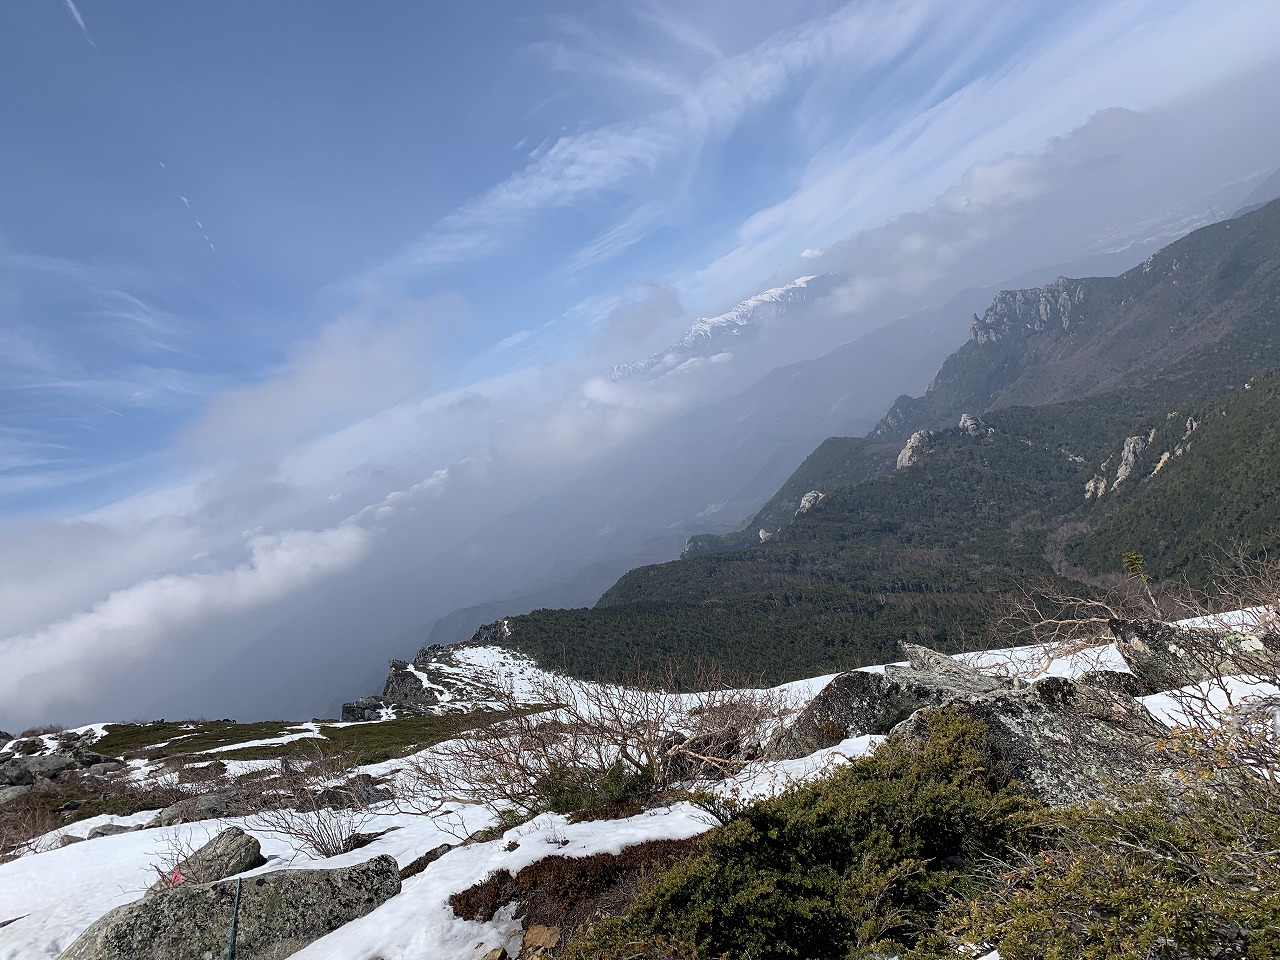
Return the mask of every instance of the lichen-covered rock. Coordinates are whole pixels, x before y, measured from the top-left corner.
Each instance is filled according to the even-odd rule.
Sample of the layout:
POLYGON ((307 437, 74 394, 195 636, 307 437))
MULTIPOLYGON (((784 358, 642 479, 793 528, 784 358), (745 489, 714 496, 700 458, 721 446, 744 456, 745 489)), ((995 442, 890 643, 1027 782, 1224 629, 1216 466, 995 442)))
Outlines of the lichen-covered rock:
POLYGON ((970 699, 1013 688, 1013 682, 1005 678, 984 674, 946 656, 916 645, 902 644, 910 665, 889 665, 880 673, 853 671, 838 676, 806 707, 770 750, 770 754, 777 757, 798 758, 847 737, 886 734, 921 708, 960 699, 970 699))
POLYGON ((86 839, 91 840, 109 836, 113 836, 125 833, 135 832, 144 828, 143 824, 127 825, 116 823, 107 823, 93 827, 87 835, 86 839))
POLYGON ((394 795, 390 789, 378 786, 371 775, 363 772, 350 778, 342 784, 326 788, 315 795, 314 800, 317 806, 339 809, 362 808, 384 801, 393 799, 394 795))
POLYGON ((1100 688, 1113 694, 1134 697, 1147 696, 1153 692, 1146 683, 1130 672, 1111 670, 1093 670, 1082 674, 1076 678, 1078 684, 1100 688))
MULTIPOLYGON (((183 883, 208 883, 230 877, 265 864, 267 860, 262 856, 259 840, 235 826, 228 828, 172 867, 184 878, 183 883)), ((160 879, 147 890, 147 896, 172 889, 173 879, 171 874, 160 879)))
MULTIPOLYGON (((356 918, 364 916, 401 891, 396 861, 385 855, 351 867, 332 870, 280 870, 242 880, 235 946, 236 960, 262 960, 285 957, 356 918)), ((89 927, 61 956, 61 960, 203 960, 225 956, 237 881, 224 880, 207 884, 184 884, 160 896, 149 896, 111 911, 89 927)))
POLYGON ((1110 794, 1112 784, 1168 769, 1169 758, 1156 756, 1152 745, 1167 732, 1135 697, 1147 692, 1145 679, 1115 671, 1096 671, 1076 681, 1048 676, 1032 685, 980 672, 955 659, 921 646, 902 644, 909 664, 885 666, 883 674, 855 671, 836 677, 809 705, 770 750, 774 756, 797 757, 848 736, 882 734, 916 739, 927 710, 947 706, 981 721, 990 732, 994 752, 1028 791, 1054 805, 1079 803, 1110 794))
POLYGON ((14 748, 0 753, 0 785, 23 786, 33 784, 39 779, 54 780, 68 770, 99 768, 107 772, 103 765, 110 765, 111 771, 124 767, 123 761, 96 753, 80 745, 84 737, 67 731, 59 735, 56 748, 51 749, 45 741, 39 738, 27 738, 13 743, 14 748))
MULTIPOLYGON (((1153 744, 1167 732, 1137 699, 1096 686, 1050 676, 1029 687, 967 700, 950 701, 948 707, 980 721, 988 728, 992 750, 1022 787, 1051 805, 1071 805, 1110 796, 1114 785, 1169 771, 1169 758, 1155 753, 1153 744)), ((895 729, 893 735, 922 740, 923 713, 917 713, 895 729)))
POLYGON ((14 785, 10 786, 0 786, 0 806, 18 798, 34 788, 29 785, 14 785))
POLYGON ((76 766, 75 760, 65 755, 54 754, 46 756, 20 756, 10 760, 0 767, 0 781, 15 786, 31 785, 37 777, 52 779, 65 770, 76 766))
POLYGON ((250 812, 253 806, 251 797, 244 790, 232 789, 211 792, 184 799, 162 810, 151 822, 150 826, 168 826, 211 819, 217 819, 250 812))
POLYGON ((885 676, 905 682, 921 682, 952 689, 967 695, 975 695, 1008 688, 1014 685, 1013 681, 1003 677, 982 672, 954 658, 923 646, 902 642, 899 647, 907 657, 907 665, 889 664, 884 668, 885 676))
POLYGON ((77 745, 71 752, 71 756, 77 765, 83 768, 91 768, 95 766, 113 766, 117 768, 125 766, 124 762, 118 758, 107 756, 77 745))

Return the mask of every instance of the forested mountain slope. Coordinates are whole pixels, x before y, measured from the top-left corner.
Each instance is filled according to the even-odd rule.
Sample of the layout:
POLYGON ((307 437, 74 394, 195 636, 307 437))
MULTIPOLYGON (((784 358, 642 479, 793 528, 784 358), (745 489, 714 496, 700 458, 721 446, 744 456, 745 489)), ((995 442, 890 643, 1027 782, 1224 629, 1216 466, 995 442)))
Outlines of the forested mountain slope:
POLYGON ((691 538, 687 555, 747 547, 791 521, 805 493, 849 485, 892 470, 899 442, 918 430, 954 426, 963 413, 980 414, 1000 406, 1045 404, 1142 386, 1171 404, 1205 399, 1236 388, 1280 359, 1280 200, 1238 218, 1200 229, 1165 248, 1121 276, 1058 281, 1043 287, 999 292, 982 316, 974 316, 969 340, 946 360, 925 394, 919 397, 901 396, 868 437, 833 437, 821 444, 739 534, 691 538))

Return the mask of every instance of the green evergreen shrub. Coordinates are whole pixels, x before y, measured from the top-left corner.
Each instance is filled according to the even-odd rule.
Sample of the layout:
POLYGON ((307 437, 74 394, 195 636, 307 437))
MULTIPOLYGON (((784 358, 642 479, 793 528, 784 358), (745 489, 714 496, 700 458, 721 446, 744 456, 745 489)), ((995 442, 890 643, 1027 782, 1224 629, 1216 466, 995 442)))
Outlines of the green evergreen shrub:
POLYGON ((574 766, 556 766, 538 781, 537 790, 540 809, 563 814, 572 814, 581 819, 590 819, 593 815, 620 811, 652 795, 654 787, 652 775, 648 770, 639 771, 619 762, 603 770, 574 766))
POLYGON ((1267 780, 1239 767, 1195 765, 1198 736, 1187 734, 1170 743, 1193 762, 1187 780, 1172 791, 1167 783, 1137 786, 1115 803, 1056 812, 1044 820, 1052 841, 1035 854, 1023 854, 993 879, 984 893, 951 909, 951 931, 961 942, 997 948, 1003 960, 1145 960, 1180 957, 1279 958, 1280 952, 1280 794, 1267 780))
POLYGON ((938 942, 933 921, 947 896, 967 892, 979 860, 1004 853, 1040 808, 1015 790, 994 760, 982 725, 944 709, 929 714, 925 741, 912 744, 892 737, 872 755, 849 764, 819 783, 796 788, 771 801, 745 807, 734 819, 706 836, 700 855, 674 868, 623 917, 605 921, 568 951, 573 958, 674 957, 696 960, 722 957, 781 958, 865 957, 899 955, 911 947, 927 953, 938 942))

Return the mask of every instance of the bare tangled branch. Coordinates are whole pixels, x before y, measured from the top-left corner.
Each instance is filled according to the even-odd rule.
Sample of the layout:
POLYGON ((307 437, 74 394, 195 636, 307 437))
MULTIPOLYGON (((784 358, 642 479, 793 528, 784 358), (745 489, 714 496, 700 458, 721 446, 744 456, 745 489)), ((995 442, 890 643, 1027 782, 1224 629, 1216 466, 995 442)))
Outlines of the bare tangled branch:
POLYGON ((790 709, 785 698, 775 691, 725 689, 715 673, 703 672, 698 693, 672 694, 670 685, 642 676, 625 686, 587 683, 547 673, 519 690, 508 684, 495 692, 496 707, 510 716, 504 721, 471 730, 416 757, 409 766, 410 794, 427 798, 428 803, 480 803, 499 813, 531 815, 544 810, 567 812, 609 807, 667 793, 684 783, 721 780, 759 757, 780 718, 790 709))
POLYGON ((316 745, 299 756, 279 759, 273 777, 264 784, 260 808, 249 817, 249 823, 257 829, 276 832, 290 839, 297 847, 310 850, 322 857, 334 856, 357 847, 363 831, 375 815, 374 806, 393 800, 392 791, 378 784, 367 774, 351 774, 348 762, 340 755, 316 745))

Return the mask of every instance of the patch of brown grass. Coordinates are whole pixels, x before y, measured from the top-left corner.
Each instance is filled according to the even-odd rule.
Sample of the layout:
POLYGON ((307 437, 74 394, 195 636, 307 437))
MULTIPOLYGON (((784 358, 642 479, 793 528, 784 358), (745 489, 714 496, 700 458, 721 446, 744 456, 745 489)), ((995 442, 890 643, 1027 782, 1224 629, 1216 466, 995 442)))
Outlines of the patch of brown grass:
POLYGON ((462 919, 488 921, 505 905, 516 902, 515 916, 528 928, 535 925, 561 928, 564 938, 551 953, 556 955, 576 936, 604 917, 621 915, 635 902, 636 898, 678 862, 691 856, 698 850, 698 839, 684 840, 657 840, 628 847, 618 854, 603 853, 585 857, 548 856, 520 870, 515 876, 503 869, 450 898, 450 905, 462 919))

